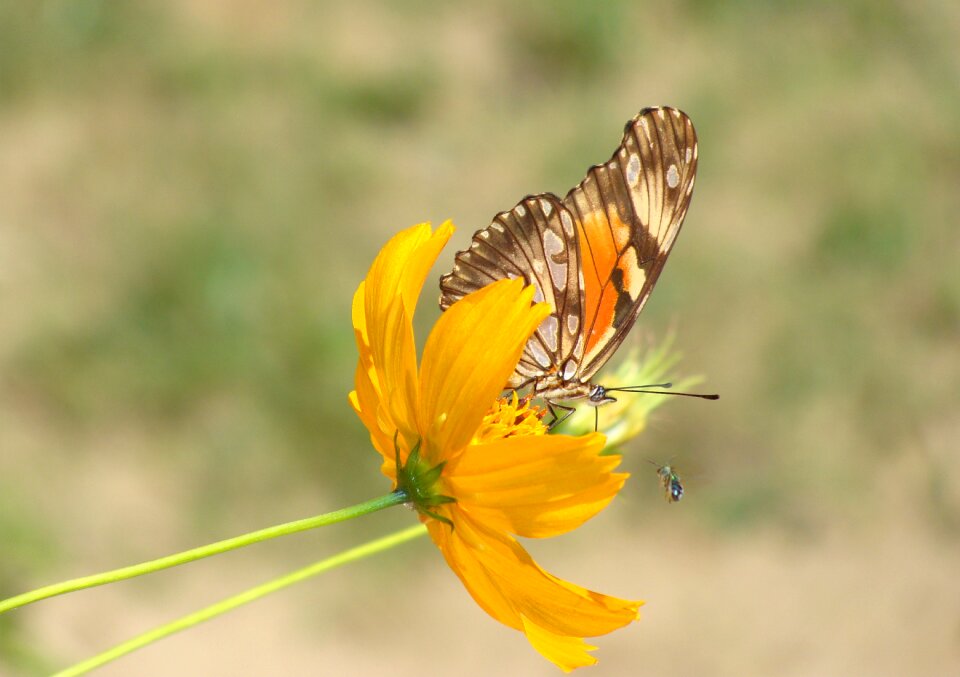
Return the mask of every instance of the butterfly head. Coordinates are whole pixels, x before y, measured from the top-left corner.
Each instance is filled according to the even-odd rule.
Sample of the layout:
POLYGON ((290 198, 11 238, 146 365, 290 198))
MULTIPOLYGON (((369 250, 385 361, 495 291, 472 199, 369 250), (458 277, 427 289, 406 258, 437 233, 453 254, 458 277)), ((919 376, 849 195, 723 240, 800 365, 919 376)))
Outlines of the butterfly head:
POLYGON ((591 406, 599 406, 610 403, 615 402, 617 399, 607 394, 607 390, 601 385, 595 385, 589 394, 588 399, 591 406))

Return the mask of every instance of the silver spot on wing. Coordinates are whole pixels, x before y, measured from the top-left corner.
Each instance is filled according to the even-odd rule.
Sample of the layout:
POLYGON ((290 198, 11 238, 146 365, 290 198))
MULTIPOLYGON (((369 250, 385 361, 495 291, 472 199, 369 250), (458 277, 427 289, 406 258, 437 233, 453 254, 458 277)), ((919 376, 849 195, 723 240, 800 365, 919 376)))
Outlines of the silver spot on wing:
POLYGON ((584 341, 583 334, 580 334, 574 347, 573 354, 574 358, 578 359, 578 360, 582 358, 584 349, 584 341))
POLYGON ((549 350, 556 352, 558 344, 558 324, 556 316, 550 315, 543 321, 538 329, 538 333, 542 336, 546 343, 549 350))
POLYGON ((627 165, 626 176, 628 184, 632 187, 636 187, 639 181, 640 169, 640 161, 639 156, 635 153, 630 155, 627 165))
POLYGON ((668 169, 666 175, 667 184, 671 189, 676 188, 679 183, 679 174, 677 168, 675 164, 671 164, 668 169))
POLYGON ((572 237, 574 234, 574 227, 572 218, 570 214, 566 209, 561 214, 561 223, 564 230, 568 237, 572 237))
POLYGON ((559 263, 554 259, 557 255, 562 253, 564 249, 564 243, 558 235, 550 230, 545 230, 542 237, 544 250, 546 255, 547 263, 553 283, 555 288, 562 288, 566 279, 566 265, 563 263, 559 263))
POLYGON ((551 362, 550 358, 539 343, 538 341, 532 341, 527 344, 527 348, 529 349, 537 363, 542 367, 546 368, 550 366, 551 362))

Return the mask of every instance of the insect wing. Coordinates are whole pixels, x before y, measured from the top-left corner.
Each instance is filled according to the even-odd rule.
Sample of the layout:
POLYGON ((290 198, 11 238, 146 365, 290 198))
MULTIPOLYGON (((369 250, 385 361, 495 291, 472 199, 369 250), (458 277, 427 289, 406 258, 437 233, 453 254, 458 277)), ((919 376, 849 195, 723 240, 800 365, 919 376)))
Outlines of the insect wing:
POLYGON ((569 212, 554 194, 527 196, 511 210, 498 214, 490 225, 475 234, 468 249, 457 254, 452 272, 441 278, 440 307, 444 310, 464 296, 496 280, 507 278, 521 278, 536 287, 534 301, 550 303, 553 312, 541 324, 529 340, 507 387, 518 388, 566 366, 579 364, 584 345, 582 337, 582 301, 580 268, 576 226, 569 212))
POLYGON ((609 358, 635 323, 670 253, 690 203, 697 165, 697 139, 692 123, 686 115, 675 108, 646 108, 627 124, 622 142, 608 162, 591 168, 582 182, 562 200, 577 222, 583 277, 583 296, 585 347, 578 378, 586 382, 609 358))

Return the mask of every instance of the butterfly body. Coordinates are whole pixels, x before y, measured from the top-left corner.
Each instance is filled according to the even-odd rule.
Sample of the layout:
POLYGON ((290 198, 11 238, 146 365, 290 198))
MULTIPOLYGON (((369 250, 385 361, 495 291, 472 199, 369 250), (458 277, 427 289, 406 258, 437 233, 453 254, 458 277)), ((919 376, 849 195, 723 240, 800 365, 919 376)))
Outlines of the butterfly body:
POLYGON ((528 195, 511 209, 497 214, 489 226, 475 233, 469 248, 456 254, 453 270, 441 278, 440 306, 444 310, 462 297, 500 278, 522 278, 536 289, 534 301, 550 303, 553 311, 530 338, 506 388, 530 388, 532 394, 551 403, 578 400, 597 407, 615 399, 591 380, 625 338, 647 300, 678 234, 691 199, 697 163, 697 137, 688 116, 675 108, 646 108, 627 123, 622 142, 608 161, 590 168, 583 180, 562 199, 551 193, 528 195))
POLYGON ((565 380, 558 374, 549 374, 534 380, 533 385, 533 395, 551 402, 558 401, 570 401, 586 399, 588 404, 592 406, 600 406, 616 400, 611 396, 607 395, 606 390, 603 386, 576 380, 565 380))

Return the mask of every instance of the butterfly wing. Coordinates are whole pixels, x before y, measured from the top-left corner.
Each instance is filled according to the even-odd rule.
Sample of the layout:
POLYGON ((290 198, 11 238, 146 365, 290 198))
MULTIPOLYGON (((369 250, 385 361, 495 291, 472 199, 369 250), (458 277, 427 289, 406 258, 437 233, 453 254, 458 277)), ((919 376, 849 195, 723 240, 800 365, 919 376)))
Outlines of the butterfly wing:
POLYGON ((496 280, 507 278, 522 278, 536 287, 535 300, 549 302, 553 311, 531 337, 507 387, 518 388, 559 369, 572 356, 578 364, 584 345, 580 332, 582 325, 582 301, 576 224, 557 196, 549 194, 524 197, 513 209, 498 214, 490 225, 475 234, 468 249, 457 254, 452 272, 440 278, 440 307, 444 310, 464 296, 496 280))
POLYGON ((690 203, 697 164, 697 139, 692 123, 684 113, 672 108, 645 108, 626 125, 623 141, 607 163, 592 167, 583 181, 562 200, 577 222, 583 274, 583 330, 587 339, 577 379, 585 383, 604 364, 623 340, 640 313, 668 257, 690 203))

